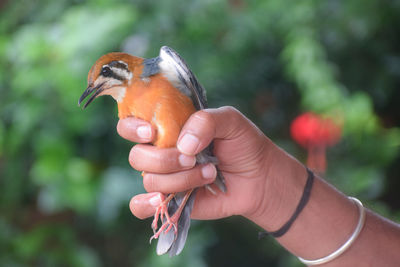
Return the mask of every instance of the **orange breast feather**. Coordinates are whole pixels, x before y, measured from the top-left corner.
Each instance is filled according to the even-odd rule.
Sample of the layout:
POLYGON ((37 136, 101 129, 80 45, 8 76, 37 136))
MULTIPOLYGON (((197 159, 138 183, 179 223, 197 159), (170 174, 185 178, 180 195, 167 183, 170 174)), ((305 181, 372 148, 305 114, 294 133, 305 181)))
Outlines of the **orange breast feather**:
POLYGON ((118 104, 119 118, 121 119, 132 116, 142 119, 151 123, 157 130, 157 134, 154 145, 163 148, 176 146, 177 139, 184 124, 191 114, 193 114, 196 110, 190 98, 183 94, 169 83, 165 77, 158 74, 151 77, 149 81, 144 81, 140 79, 136 80, 128 87, 123 101, 118 104))

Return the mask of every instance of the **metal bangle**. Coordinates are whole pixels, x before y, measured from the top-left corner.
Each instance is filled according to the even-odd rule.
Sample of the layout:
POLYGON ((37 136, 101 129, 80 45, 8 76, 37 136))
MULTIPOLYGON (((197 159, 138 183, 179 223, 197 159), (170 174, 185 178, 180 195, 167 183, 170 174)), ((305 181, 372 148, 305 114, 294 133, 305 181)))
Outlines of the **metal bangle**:
POLYGON ((333 260, 338 257, 346 251, 356 239, 360 233, 364 225, 365 219, 365 210, 362 204, 358 199, 353 197, 349 197, 349 199, 353 200, 357 206, 358 207, 360 216, 356 227, 354 231, 347 241, 338 249, 332 253, 325 257, 319 259, 313 260, 307 260, 300 257, 297 258, 303 263, 310 266, 315 265, 319 265, 333 260))

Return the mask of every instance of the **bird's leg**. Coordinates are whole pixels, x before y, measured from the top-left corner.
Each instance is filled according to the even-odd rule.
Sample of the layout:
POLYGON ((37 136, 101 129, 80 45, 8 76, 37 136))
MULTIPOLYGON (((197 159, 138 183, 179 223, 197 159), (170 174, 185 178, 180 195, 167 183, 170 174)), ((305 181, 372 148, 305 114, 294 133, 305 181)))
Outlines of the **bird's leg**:
MULTIPOLYGON (((178 208, 172 216, 169 216, 168 212, 165 213, 166 217, 166 220, 154 235, 150 238, 150 243, 152 239, 157 239, 164 230, 166 234, 167 233, 172 229, 170 228, 174 227, 175 236, 176 236, 178 229, 177 225, 182 212, 190 196, 193 191, 193 189, 192 189, 185 193, 185 194, 181 204, 180 204, 178 208)), ((169 199, 170 200, 173 198, 169 199)))
POLYGON ((172 199, 175 195, 176 194, 169 194, 167 198, 163 201, 160 204, 157 208, 155 214, 154 213, 154 218, 152 223, 152 227, 154 234, 155 234, 158 227, 158 219, 160 216, 161 221, 163 221, 165 215, 167 221, 170 221, 170 217, 168 211, 168 204, 172 199))

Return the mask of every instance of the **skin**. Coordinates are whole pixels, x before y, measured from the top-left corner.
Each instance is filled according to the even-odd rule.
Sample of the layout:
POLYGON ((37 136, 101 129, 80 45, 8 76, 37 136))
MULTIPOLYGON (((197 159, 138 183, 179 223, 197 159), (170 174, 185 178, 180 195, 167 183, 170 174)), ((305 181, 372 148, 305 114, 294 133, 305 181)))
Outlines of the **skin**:
MULTIPOLYGON (((134 196, 130 203, 130 208, 134 216, 142 219, 152 216, 156 208, 164 197, 163 193, 177 192, 212 183, 216 175, 215 167, 211 164, 195 166, 194 155, 202 150, 214 139, 215 147, 214 152, 219 160, 219 167, 226 179, 227 193, 214 195, 203 188, 199 188, 191 218, 205 220, 222 218, 234 215, 241 215, 268 231, 274 231, 280 228, 292 215, 303 192, 307 176, 304 166, 277 146, 260 131, 253 123, 232 107, 223 107, 218 109, 210 109, 197 112, 190 117, 181 131, 176 148, 161 149, 144 143, 151 142, 155 136, 155 129, 147 122, 134 118, 128 118, 118 121, 117 130, 122 137, 131 141, 141 143, 133 147, 129 156, 129 160, 133 168, 145 172, 143 183, 148 193, 134 196)), ((294 255, 307 259, 317 259, 330 254, 342 245, 354 231, 359 216, 357 206, 344 195, 316 175, 309 202, 287 233, 276 240, 294 255)), ((358 238, 346 252, 334 260, 321 266, 398 266, 400 259, 400 226, 368 210, 365 225, 358 238)))

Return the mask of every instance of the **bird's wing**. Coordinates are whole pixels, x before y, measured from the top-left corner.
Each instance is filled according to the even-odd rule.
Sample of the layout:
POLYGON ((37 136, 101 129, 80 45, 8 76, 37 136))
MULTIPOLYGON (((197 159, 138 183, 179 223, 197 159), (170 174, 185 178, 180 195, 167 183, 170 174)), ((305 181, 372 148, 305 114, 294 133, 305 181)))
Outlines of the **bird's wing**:
MULTIPOLYGON (((196 109, 198 110, 207 108, 207 102, 205 89, 200 84, 195 76, 184 61, 177 52, 167 46, 163 46, 160 50, 160 54, 157 60, 154 59, 153 62, 158 62, 159 71, 177 88, 183 93, 191 98, 196 109)), ((214 164, 219 163, 212 153, 213 149, 213 141, 209 146, 197 155, 197 163, 202 164, 210 162, 214 164)), ((215 183, 222 192, 226 192, 226 187, 223 176, 219 170, 215 183)))
POLYGON ((177 88, 183 93, 191 98, 194 105, 197 110, 203 109, 207 108, 207 102, 205 89, 201 85, 186 63, 177 52, 167 46, 163 46, 160 50, 159 60, 158 64, 160 72, 177 88))

